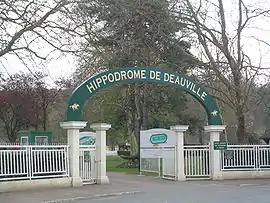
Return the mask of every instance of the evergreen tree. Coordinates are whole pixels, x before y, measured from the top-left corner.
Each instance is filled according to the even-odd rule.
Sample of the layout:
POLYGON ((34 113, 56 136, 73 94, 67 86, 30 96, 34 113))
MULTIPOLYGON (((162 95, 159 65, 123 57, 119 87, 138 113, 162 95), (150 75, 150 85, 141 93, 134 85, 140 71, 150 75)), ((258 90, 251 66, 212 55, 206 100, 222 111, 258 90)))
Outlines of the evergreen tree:
MULTIPOLYGON (((185 74, 192 65, 196 65, 196 59, 189 53, 190 44, 183 40, 185 36, 185 32, 179 32, 181 28, 175 17, 170 11, 170 2, 165 0, 144 0, 140 1, 126 0, 96 0, 78 9, 80 18, 81 16, 89 25, 87 43, 82 45, 87 51, 80 58, 79 67, 77 71, 77 77, 82 79, 102 70, 117 67, 137 67, 144 66, 164 67, 171 70, 185 74)), ((134 134, 139 144, 139 138, 140 130, 155 127, 168 127, 173 124, 182 124, 190 122, 189 116, 179 113, 185 109, 187 100, 184 93, 174 88, 162 85, 138 83, 131 84, 119 85, 115 88, 112 88, 113 92, 106 91, 106 98, 99 94, 100 104, 109 111, 105 114, 101 115, 98 119, 108 120, 108 118, 117 120, 108 122, 114 122, 116 128, 120 127, 128 134, 134 134), (109 101, 104 99, 110 97, 109 101), (117 115, 112 117, 109 115, 117 115)))

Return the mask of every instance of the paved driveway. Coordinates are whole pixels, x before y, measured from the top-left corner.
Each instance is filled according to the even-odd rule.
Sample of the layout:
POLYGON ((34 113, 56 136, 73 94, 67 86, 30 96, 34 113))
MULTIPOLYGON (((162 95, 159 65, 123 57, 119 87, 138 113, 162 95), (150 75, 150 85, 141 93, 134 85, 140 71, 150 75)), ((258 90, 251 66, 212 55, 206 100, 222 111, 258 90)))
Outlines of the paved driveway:
POLYGON ((150 177, 144 177, 120 174, 118 173, 110 173, 109 176, 111 184, 107 185, 97 185, 85 186, 81 188, 52 189, 48 190, 44 190, 7 193, 0 193, 0 203, 38 203, 45 202, 49 203, 58 202, 70 202, 67 200, 78 203, 133 203, 216 203, 270 203, 270 180, 253 180, 231 181, 192 181, 180 182, 168 181, 150 177), (122 191, 126 194, 121 195, 122 191))
POLYGON ((119 195, 95 199, 81 200, 76 201, 76 203, 127 203, 125 202, 132 203, 270 203, 270 180, 265 179, 263 180, 246 180, 224 181, 196 181, 178 182, 156 179, 148 177, 134 177, 121 179, 120 177, 111 178, 113 182, 123 181, 123 185, 128 183, 125 181, 130 181, 130 185, 137 186, 140 192, 133 194, 119 195))
POLYGON ((193 183, 195 182, 187 184, 165 184, 164 186, 160 185, 154 188, 150 188, 140 193, 130 195, 114 196, 109 197, 105 198, 76 201, 76 203, 127 203, 125 202, 132 203, 270 203, 270 185, 266 184, 253 183, 247 184, 234 184, 233 182, 229 184, 216 184, 218 185, 203 182, 199 183, 193 183))

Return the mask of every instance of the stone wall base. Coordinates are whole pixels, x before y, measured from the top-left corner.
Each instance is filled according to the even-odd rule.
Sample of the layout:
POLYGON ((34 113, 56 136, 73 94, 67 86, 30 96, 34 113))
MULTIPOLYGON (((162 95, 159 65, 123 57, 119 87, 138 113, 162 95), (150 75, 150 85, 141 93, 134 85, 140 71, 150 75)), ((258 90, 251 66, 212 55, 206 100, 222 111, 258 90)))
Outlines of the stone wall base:
POLYGON ((248 179, 266 179, 270 178, 270 171, 226 171, 222 172, 214 174, 212 179, 215 180, 231 180, 248 179))
POLYGON ((44 179, 24 180, 18 180, 6 181, 0 182, 0 192, 9 192, 26 190, 31 189, 53 188, 62 188, 71 187, 72 185, 72 183, 71 178, 67 177, 65 177, 63 178, 44 179))

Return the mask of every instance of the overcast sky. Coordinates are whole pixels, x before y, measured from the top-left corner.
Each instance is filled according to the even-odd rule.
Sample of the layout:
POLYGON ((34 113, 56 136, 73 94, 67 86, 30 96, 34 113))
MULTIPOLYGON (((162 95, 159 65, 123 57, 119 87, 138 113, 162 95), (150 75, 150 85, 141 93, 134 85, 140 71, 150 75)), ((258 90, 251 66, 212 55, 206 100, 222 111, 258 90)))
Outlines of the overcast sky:
MULTIPOLYGON (((57 78, 70 78, 72 74, 75 70, 76 68, 75 61, 74 57, 70 56, 60 56, 57 54, 49 61, 47 61, 45 66, 36 66, 36 69, 43 71, 44 71, 49 74, 50 77, 48 77, 48 83, 52 84, 57 78)), ((7 56, 5 61, 4 59, 4 64, 5 68, 2 66, 0 66, 0 72, 8 73, 9 74, 13 74, 21 71, 24 72, 28 72, 28 70, 21 62, 17 57, 13 56, 7 56)), ((31 70, 34 70, 35 67, 30 67, 31 70)))

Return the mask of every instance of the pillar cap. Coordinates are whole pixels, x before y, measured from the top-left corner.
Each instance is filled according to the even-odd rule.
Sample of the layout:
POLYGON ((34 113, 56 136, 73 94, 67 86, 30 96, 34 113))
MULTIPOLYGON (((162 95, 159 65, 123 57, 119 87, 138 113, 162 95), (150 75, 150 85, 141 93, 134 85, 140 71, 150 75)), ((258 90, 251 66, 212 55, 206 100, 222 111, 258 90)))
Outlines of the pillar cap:
POLYGON ((91 128, 97 131, 105 131, 111 128, 111 124, 101 123, 94 123, 90 125, 91 128))
POLYGON ((66 122, 60 122, 60 126, 64 129, 84 129, 82 128, 86 127, 87 123, 86 121, 68 121, 66 122))
POLYGON ((210 132, 223 132, 221 131, 225 130, 226 126, 224 125, 209 125, 204 127, 205 131, 210 132))
POLYGON ((184 132, 188 130, 189 126, 190 125, 174 125, 176 126, 172 126, 171 125, 170 130, 177 132, 184 132))

